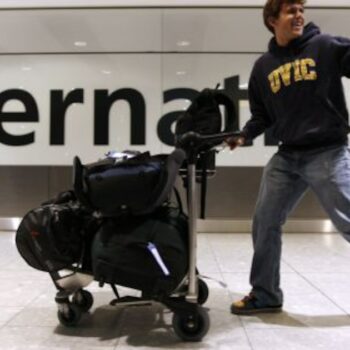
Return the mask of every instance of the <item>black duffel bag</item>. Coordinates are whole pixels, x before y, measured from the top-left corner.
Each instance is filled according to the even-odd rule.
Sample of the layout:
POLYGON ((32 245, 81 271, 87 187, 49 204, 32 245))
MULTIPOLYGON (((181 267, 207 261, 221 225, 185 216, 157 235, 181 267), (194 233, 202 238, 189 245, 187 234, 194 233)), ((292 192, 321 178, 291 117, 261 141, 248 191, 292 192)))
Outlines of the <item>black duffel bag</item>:
POLYGON ((171 191, 180 167, 185 157, 184 151, 177 149, 169 155, 158 155, 152 156, 147 152, 126 160, 115 162, 110 159, 105 159, 99 162, 88 165, 83 165, 77 156, 74 160, 74 190, 79 200, 86 206, 97 211, 105 217, 112 217, 121 215, 126 213, 134 215, 142 215, 150 213, 167 199, 171 191))
POLYGON ((169 295, 179 284, 187 273, 188 265, 188 223, 187 216, 181 210, 163 206, 151 215, 134 217, 126 217, 121 220, 109 219, 102 226, 95 237, 92 248, 92 261, 94 278, 101 283, 115 284, 143 291, 144 295, 160 296, 169 295))
POLYGON ((97 230, 97 224, 90 214, 83 211, 77 202, 59 203, 50 203, 34 209, 28 212, 21 221, 16 233, 16 245, 19 252, 23 259, 32 267, 39 270, 50 272, 58 271, 66 268, 70 268, 73 264, 81 262, 85 243, 92 227, 97 230))

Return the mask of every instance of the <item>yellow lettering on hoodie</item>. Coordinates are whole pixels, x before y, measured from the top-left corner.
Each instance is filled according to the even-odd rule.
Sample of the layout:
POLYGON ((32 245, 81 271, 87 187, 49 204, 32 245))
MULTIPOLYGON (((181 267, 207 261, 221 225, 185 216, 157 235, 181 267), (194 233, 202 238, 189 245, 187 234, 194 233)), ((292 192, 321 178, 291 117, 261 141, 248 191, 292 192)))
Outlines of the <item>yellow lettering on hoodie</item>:
POLYGON ((291 64, 293 64, 294 76, 294 81, 297 82, 302 80, 303 78, 301 72, 300 66, 301 66, 300 60, 296 60, 291 64))
POLYGON ((285 86, 289 86, 291 83, 291 70, 292 64, 290 63, 286 63, 278 68, 278 72, 282 79, 283 83, 285 86))
POLYGON ((268 78, 270 82, 270 86, 273 93, 277 93, 280 89, 281 88, 281 84, 278 70, 275 70, 269 74, 268 78))
POLYGON ((304 80, 315 80, 317 79, 317 75, 316 71, 310 69, 317 66, 314 60, 310 58, 306 58, 301 60, 301 72, 304 80))

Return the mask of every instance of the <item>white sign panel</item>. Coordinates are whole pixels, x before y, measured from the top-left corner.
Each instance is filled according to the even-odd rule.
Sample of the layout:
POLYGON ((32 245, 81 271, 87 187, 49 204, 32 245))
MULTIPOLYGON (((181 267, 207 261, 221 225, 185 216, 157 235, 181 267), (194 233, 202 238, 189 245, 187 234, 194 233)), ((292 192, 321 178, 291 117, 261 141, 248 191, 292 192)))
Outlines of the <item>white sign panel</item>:
MULTIPOLYGON (((183 111, 190 104, 188 92, 199 91, 205 87, 215 87, 217 83, 234 95, 239 107, 238 125, 242 127, 250 116, 247 99, 247 84, 251 68, 258 55, 252 54, 86 54, 82 55, 46 55, 4 56, 0 57, 1 67, 7 67, 0 71, 0 165, 71 165, 74 156, 79 155, 84 162, 94 161, 110 150, 122 151, 127 149, 144 151, 148 150, 154 153, 169 153, 173 147, 169 145, 169 136, 174 132, 174 123, 168 123, 170 113, 183 111)), ((262 135, 254 141, 254 146, 243 147, 233 152, 221 152, 218 158, 218 165, 227 166, 263 166, 275 151, 276 147, 267 145, 262 135)), ((345 81, 347 92, 349 86, 345 81)))

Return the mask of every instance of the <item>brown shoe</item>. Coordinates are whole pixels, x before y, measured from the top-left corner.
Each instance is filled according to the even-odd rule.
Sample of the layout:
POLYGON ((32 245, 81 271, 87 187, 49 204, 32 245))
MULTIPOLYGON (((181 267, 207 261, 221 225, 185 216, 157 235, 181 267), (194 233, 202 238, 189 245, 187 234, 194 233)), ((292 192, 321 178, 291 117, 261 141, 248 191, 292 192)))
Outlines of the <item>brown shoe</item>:
POLYGON ((260 313, 277 313, 282 311, 282 305, 270 305, 262 304, 252 293, 240 300, 232 303, 230 309, 232 314, 241 315, 252 315, 260 313))

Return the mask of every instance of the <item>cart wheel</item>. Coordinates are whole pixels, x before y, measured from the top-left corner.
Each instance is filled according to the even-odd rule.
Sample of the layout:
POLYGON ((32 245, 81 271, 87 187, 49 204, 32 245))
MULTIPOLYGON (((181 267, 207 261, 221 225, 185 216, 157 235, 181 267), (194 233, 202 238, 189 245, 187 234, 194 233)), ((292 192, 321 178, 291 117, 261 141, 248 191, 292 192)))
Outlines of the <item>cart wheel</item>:
POLYGON ((86 312, 89 311, 92 306, 94 301, 93 296, 89 291, 81 289, 75 293, 72 300, 73 304, 79 307, 82 312, 86 312))
POLYGON ((207 333, 209 329, 210 323, 208 312, 202 307, 198 307, 195 313, 188 314, 184 314, 174 313, 172 323, 174 330, 178 337, 185 341, 197 342, 202 340, 202 339, 207 333))
POLYGON ((66 310, 58 310, 58 318, 60 322, 63 326, 69 327, 73 327, 77 325, 80 320, 82 315, 82 311, 81 310, 77 305, 73 304, 66 304, 64 308, 66 310))
POLYGON ((207 285, 206 282, 201 279, 198 279, 198 304, 203 305, 207 300, 209 296, 209 290, 207 285))

